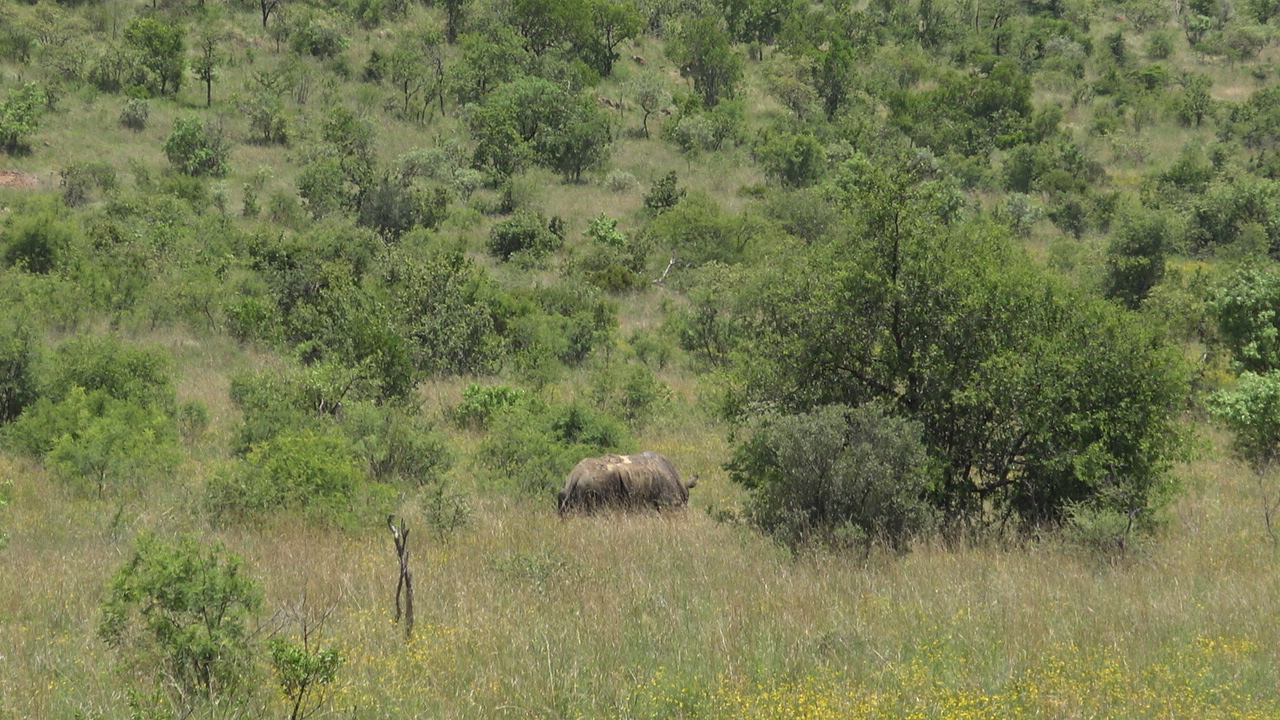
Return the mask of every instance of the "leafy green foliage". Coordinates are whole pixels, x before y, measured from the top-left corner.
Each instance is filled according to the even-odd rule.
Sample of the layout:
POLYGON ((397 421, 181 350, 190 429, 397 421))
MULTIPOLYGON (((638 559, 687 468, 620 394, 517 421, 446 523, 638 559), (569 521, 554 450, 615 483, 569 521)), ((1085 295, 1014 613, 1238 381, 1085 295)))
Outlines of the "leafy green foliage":
POLYGON ((84 335, 67 341, 56 347, 42 376, 42 395, 54 400, 62 400, 78 387, 88 392, 101 391, 111 398, 164 408, 172 408, 175 403, 172 379, 172 361, 168 354, 160 348, 133 344, 111 335, 84 335))
POLYGON ((170 163, 179 171, 191 176, 204 176, 221 177, 227 174, 230 148, 219 129, 202 123, 196 117, 179 117, 174 122, 173 130, 164 143, 163 150, 170 163))
POLYGON ((758 527, 790 547, 858 545, 882 542, 901 550, 912 537, 931 529, 935 511, 925 500, 934 481, 918 423, 891 417, 877 404, 856 408, 840 405, 822 406, 806 414, 789 416, 767 415, 756 418, 744 440, 736 448, 728 467, 731 479, 751 489, 748 517, 758 527))
POLYGON ((113 577, 102 605, 98 633, 106 642, 122 652, 135 655, 144 666, 154 668, 156 685, 173 688, 182 705, 189 706, 194 699, 232 701, 249 685, 251 656, 249 623, 261 607, 261 589, 246 573, 242 561, 217 543, 210 546, 192 534, 168 541, 146 532, 137 538, 132 556, 113 577))
POLYGON ((1172 246, 1172 231, 1166 216, 1157 212, 1127 215, 1109 246, 1107 259, 1108 275, 1106 292, 1108 297, 1116 298, 1131 309, 1137 309, 1164 275, 1166 254, 1172 246))
POLYGON ((1240 269, 1224 280, 1219 287, 1211 307, 1224 343, 1239 367, 1246 371, 1258 374, 1266 374, 1280 367, 1280 274, 1273 269, 1258 267, 1246 267, 1240 269))
POLYGON ((395 316, 411 343, 413 362, 427 376, 486 372, 491 370, 504 354, 505 344, 498 325, 501 317, 496 290, 485 272, 463 254, 446 252, 421 260, 387 263, 382 278, 386 288, 395 294, 395 316))
POLYGON ((1217 392, 1210 398, 1209 409, 1214 417, 1233 432, 1233 449, 1239 457, 1247 462, 1259 474, 1267 472, 1280 458, 1280 378, 1273 373, 1261 375, 1246 371, 1240 377, 1234 387, 1217 392))
POLYGON ((308 647, 306 643, 299 645, 283 637, 276 637, 268 641, 270 660, 274 675, 290 713, 289 720, 299 720, 313 714, 325 701, 325 691, 334 684, 344 659, 340 652, 332 648, 326 649, 308 647))
POLYGON ((35 375, 35 367, 38 358, 34 333, 31 328, 8 318, 0 326, 0 426, 14 420, 38 398, 35 375))
POLYGON ((0 241, 3 245, 3 260, 7 266, 19 268, 28 272, 46 275, 53 272, 65 263, 72 250, 75 234, 74 226, 60 220, 50 209, 22 214, 9 218, 0 234, 0 241))
POLYGON ((1148 518, 1173 487, 1167 469, 1178 453, 1181 436, 1171 417, 1186 393, 1185 376, 1154 330, 1108 306, 1089 301, 1059 287, 1030 265, 993 228, 931 221, 936 202, 947 200, 934 188, 891 173, 860 177, 846 207, 859 224, 853 244, 832 243, 807 253, 796 248, 773 269, 739 273, 726 284, 733 296, 719 307, 731 310, 710 320, 717 336, 730 338, 726 354, 735 361, 738 414, 759 401, 793 414, 830 404, 857 405, 876 398, 888 404, 896 415, 921 423, 930 457, 942 473, 930 499, 951 520, 979 521, 991 517, 986 511, 1010 512, 1028 525, 1058 520, 1072 503, 1087 502, 1148 518))
POLYGON ((798 188, 811 186, 820 180, 826 169, 826 152, 820 141, 814 135, 807 133, 799 134, 779 134, 768 137, 763 141, 756 151, 767 173, 785 186, 798 188))
POLYGON ((643 198, 645 207, 657 214, 678 204, 687 193, 687 189, 678 187, 678 178, 675 171, 671 171, 653 184, 649 192, 643 198))
POLYGON ((139 133, 146 128, 150 115, 150 107, 146 100, 139 98, 129 98, 125 102, 121 110, 119 121, 122 126, 139 133))
POLYGON ((350 403, 343 408, 342 427, 350 438, 357 453, 367 463, 368 475, 374 480, 401 484, 414 488, 440 485, 453 462, 446 441, 420 413, 397 407, 377 406, 370 403, 350 403))
POLYGON ((154 95, 176 94, 180 88, 185 74, 187 62, 185 41, 186 31, 183 25, 164 22, 154 17, 138 17, 125 26, 123 35, 125 42, 138 53, 139 62, 146 72, 141 84, 154 95))
POLYGON ((79 206, 88 202, 94 189, 106 194, 111 194, 118 188, 115 168, 104 162, 78 162, 64 167, 60 172, 64 203, 73 207, 79 206))
POLYGON ((668 46, 668 53, 680 69, 681 75, 692 79, 694 90, 698 93, 706 107, 713 108, 722 101, 733 98, 743 77, 743 60, 734 49, 725 22, 711 14, 689 19, 668 46))
POLYGON ((110 489, 115 493, 124 488, 140 493, 149 482, 167 476, 175 470, 180 459, 177 449, 177 429, 173 418, 162 410, 112 398, 100 392, 89 394, 77 387, 58 404, 40 400, 13 428, 15 434, 24 437, 28 446, 48 444, 46 463, 59 475, 71 481, 85 483, 101 497, 110 489))
POLYGON ((610 137, 606 121, 596 102, 587 96, 574 93, 551 81, 536 77, 526 77, 498 86, 481 106, 470 117, 470 127, 477 144, 472 159, 473 166, 488 172, 497 178, 505 178, 534 163, 548 167, 561 173, 569 181, 579 181, 583 172, 607 159, 610 137))
POLYGON ((350 45, 337 19, 329 14, 319 10, 309 8, 292 22, 289 34, 289 46, 292 51, 301 55, 308 55, 322 59, 331 58, 345 50, 350 45))
POLYGON ((496 385, 486 386, 475 383, 471 383, 464 389, 461 402, 453 411, 454 420, 461 426, 476 429, 483 429, 500 412, 529 402, 532 396, 525 389, 504 385, 496 385))
POLYGON ((548 254, 558 249, 563 243, 563 239, 550 232, 546 219, 541 213, 525 209, 521 209, 510 219, 494 224, 490 232, 487 244, 487 248, 491 254, 504 260, 510 260, 516 253, 523 253, 535 257, 548 254))
POLYGON ((335 431, 302 430, 282 433, 252 447, 239 465, 210 480, 207 489, 207 507, 218 518, 249 517, 287 510, 303 511, 313 518, 324 521, 343 520, 352 510, 352 504, 363 484, 360 460, 348 439, 335 431))
POLYGON ((10 154, 15 154, 26 147, 27 138, 38 130, 42 107, 45 102, 45 94, 36 84, 28 83, 18 88, 10 90, 4 102, 0 104, 0 148, 10 154))

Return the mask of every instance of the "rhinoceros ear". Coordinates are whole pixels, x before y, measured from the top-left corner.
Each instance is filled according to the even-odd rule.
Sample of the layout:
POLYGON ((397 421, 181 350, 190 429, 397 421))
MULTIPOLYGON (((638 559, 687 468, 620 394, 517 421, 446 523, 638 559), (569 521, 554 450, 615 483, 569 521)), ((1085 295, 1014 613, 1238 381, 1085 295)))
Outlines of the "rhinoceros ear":
POLYGON ((697 485, 701 475, 696 474, 687 481, 686 486, 688 489, 692 489, 697 485))

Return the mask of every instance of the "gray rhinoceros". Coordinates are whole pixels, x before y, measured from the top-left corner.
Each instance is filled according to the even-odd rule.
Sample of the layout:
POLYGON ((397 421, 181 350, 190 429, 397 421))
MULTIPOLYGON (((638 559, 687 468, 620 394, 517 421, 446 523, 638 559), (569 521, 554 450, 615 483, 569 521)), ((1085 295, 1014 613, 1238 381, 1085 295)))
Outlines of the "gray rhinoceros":
POLYGON ((677 508, 687 505, 690 489, 697 485, 697 475, 687 482, 683 481, 672 462, 663 455, 650 451, 634 455, 609 454, 580 461, 569 474, 559 497, 558 507, 561 515, 578 510, 589 512, 597 508, 607 506, 623 508, 677 508))

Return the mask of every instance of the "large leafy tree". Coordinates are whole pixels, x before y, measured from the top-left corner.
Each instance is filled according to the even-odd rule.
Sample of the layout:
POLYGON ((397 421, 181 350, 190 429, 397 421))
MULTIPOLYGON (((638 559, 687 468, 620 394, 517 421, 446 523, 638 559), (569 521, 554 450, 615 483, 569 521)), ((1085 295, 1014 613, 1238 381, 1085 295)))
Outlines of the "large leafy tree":
POLYGON ((1167 471, 1181 444, 1174 417, 1185 395, 1185 379, 1173 352, 1164 347, 1160 334, 1127 312, 1063 286, 1016 251, 998 227, 957 219, 951 194, 902 174, 860 165, 838 177, 831 190, 841 204, 851 236, 806 247, 778 248, 777 255, 727 281, 712 335, 730 340, 733 410, 748 417, 760 406, 795 414, 834 403, 857 406, 871 400, 884 401, 894 414, 920 423, 926 448, 942 473, 929 495, 950 520, 977 524, 1013 520, 1024 526, 1060 520, 1074 504, 1087 503, 1144 520, 1172 487, 1167 471))
POLYGON ((124 30, 124 40, 139 53, 141 65, 148 71, 147 85, 152 92, 162 95, 175 93, 180 89, 185 72, 187 62, 185 45, 186 31, 183 26, 163 22, 153 17, 141 17, 131 22, 124 30))
POLYGON ((504 85, 495 91, 483 107, 476 110, 471 117, 471 129, 477 143, 472 164, 499 177, 506 177, 532 162, 558 170, 569 180, 578 181, 583 171, 605 159, 609 142, 607 125, 597 105, 587 97, 575 94, 544 78, 526 77, 504 85))
POLYGON ((743 76, 743 59, 732 46, 730 36, 723 20, 713 15, 690 19, 668 46, 668 53, 677 64, 682 75, 691 79, 695 90, 709 109, 724 100, 732 99, 743 76))

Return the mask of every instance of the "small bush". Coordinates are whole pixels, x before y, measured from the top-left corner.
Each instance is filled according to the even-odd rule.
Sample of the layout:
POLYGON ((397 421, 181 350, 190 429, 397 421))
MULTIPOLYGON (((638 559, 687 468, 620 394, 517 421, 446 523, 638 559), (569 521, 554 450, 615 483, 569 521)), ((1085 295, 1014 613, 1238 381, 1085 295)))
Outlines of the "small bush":
POLYGON ((31 405, 39 397, 35 376, 35 366, 37 359, 37 348, 34 334, 29 328, 6 319, 0 327, 0 426, 19 418, 25 408, 31 405))
POLYGON ((455 422, 460 426, 475 429, 485 428, 497 413, 527 403, 531 398, 530 393, 524 389, 503 385, 483 386, 472 382, 463 392, 463 400, 454 410, 452 414, 455 422))
POLYGON ((452 460, 444 437, 435 431, 433 425, 419 414, 398 408, 377 406, 371 403, 358 403, 345 407, 341 425, 352 442, 357 454, 365 461, 370 477, 377 481, 398 483, 417 488, 442 484, 444 475, 452 465, 452 460))
POLYGON ((43 395, 60 401, 78 387, 90 392, 102 390, 108 397, 171 410, 175 404, 170 355, 158 348, 135 345, 109 335, 98 336, 84 336, 63 342, 54 352, 44 374, 43 395))
POLYGON ((183 117, 175 120, 173 130, 163 146, 163 150, 170 163, 178 170, 188 175, 222 177, 227 173, 230 148, 220 130, 203 124, 196 117, 183 117))
POLYGON ((608 173, 604 180, 604 187, 610 191, 616 193, 622 193, 629 192, 635 189, 638 184, 635 176, 628 172, 620 170, 613 170, 608 173))
POLYGON ((149 118, 149 105, 147 101, 139 98, 130 98, 125 103, 121 111, 119 121, 122 126, 139 133, 146 128, 149 118))
POLYGON ((672 171, 655 183, 644 197, 645 207, 658 214, 678 204, 688 191, 677 186, 678 181, 676 172, 672 171))
POLYGON ((104 162, 77 162, 63 168, 60 172, 64 203, 74 208, 86 204, 91 198, 91 191, 95 189, 106 194, 112 194, 117 188, 117 178, 115 168, 104 162))
POLYGON ((865 548, 878 541, 901 551, 912 537, 930 527, 934 510, 923 500, 931 479, 919 424, 889 416, 875 404, 854 408, 834 404, 803 416, 762 415, 727 465, 731 479, 749 489, 748 519, 757 527, 792 548, 860 545, 865 548))
POLYGON ((504 260, 509 260, 517 253, 526 253, 532 256, 542 256, 555 251, 562 245, 563 239, 550 232, 546 218, 540 213, 521 209, 513 218, 495 224, 491 230, 487 244, 487 248, 491 254, 504 260))
POLYGON ((609 366, 596 373, 592 382, 593 398, 598 406, 605 408, 635 427, 644 424, 670 400, 671 394, 670 389, 656 377, 646 365, 609 366))
POLYGON ((45 92, 33 83, 29 83, 10 91, 5 101, 0 102, 0 148, 11 154, 24 150, 27 146, 27 138, 38 130, 41 113, 46 103, 45 92))
POLYGON ((427 190, 389 177, 366 195, 360 204, 359 223, 364 226, 376 230, 383 239, 389 242, 397 241, 405 233, 417 227, 437 229, 446 217, 448 209, 448 194, 442 186, 427 190))
POLYGON ((301 55, 308 55, 322 59, 332 58, 345 50, 349 46, 349 41, 335 21, 327 15, 313 13, 303 17, 293 28, 289 38, 289 46, 292 51, 301 55))
POLYGON ((184 441, 188 443, 194 443, 198 441, 207 429, 209 424, 209 416, 207 408, 203 403, 196 401, 189 401, 182 404, 178 410, 178 424, 179 432, 184 441))
POLYGON ((246 573, 242 561, 217 543, 211 545, 195 536, 184 536, 174 541, 164 541, 149 532, 138 536, 132 557, 115 574, 101 609, 98 633, 108 644, 142 664, 155 666, 157 685, 170 690, 172 703, 189 715, 193 700, 232 699, 243 696, 249 684, 252 658, 249 622, 261 608, 262 590, 246 573))
POLYGON ((607 452, 622 452, 631 442, 624 425, 608 415, 596 412, 578 402, 564 406, 552 407, 529 405, 516 407, 496 414, 490 424, 491 430, 480 446, 479 460, 496 485, 549 499, 559 490, 568 472, 582 458, 607 452))
POLYGON ((11 219, 0 235, 0 241, 3 245, 3 257, 5 265, 18 268, 31 273, 46 275, 51 273, 62 264, 71 250, 75 233, 72 225, 59 221, 51 212, 45 211, 34 214, 17 216, 11 219))
POLYGON ((286 510, 301 510, 318 519, 338 519, 347 514, 363 479, 358 456, 346 438, 333 432, 304 431, 282 434, 253 447, 241 464, 211 480, 207 489, 207 506, 216 518, 243 517, 286 510))

